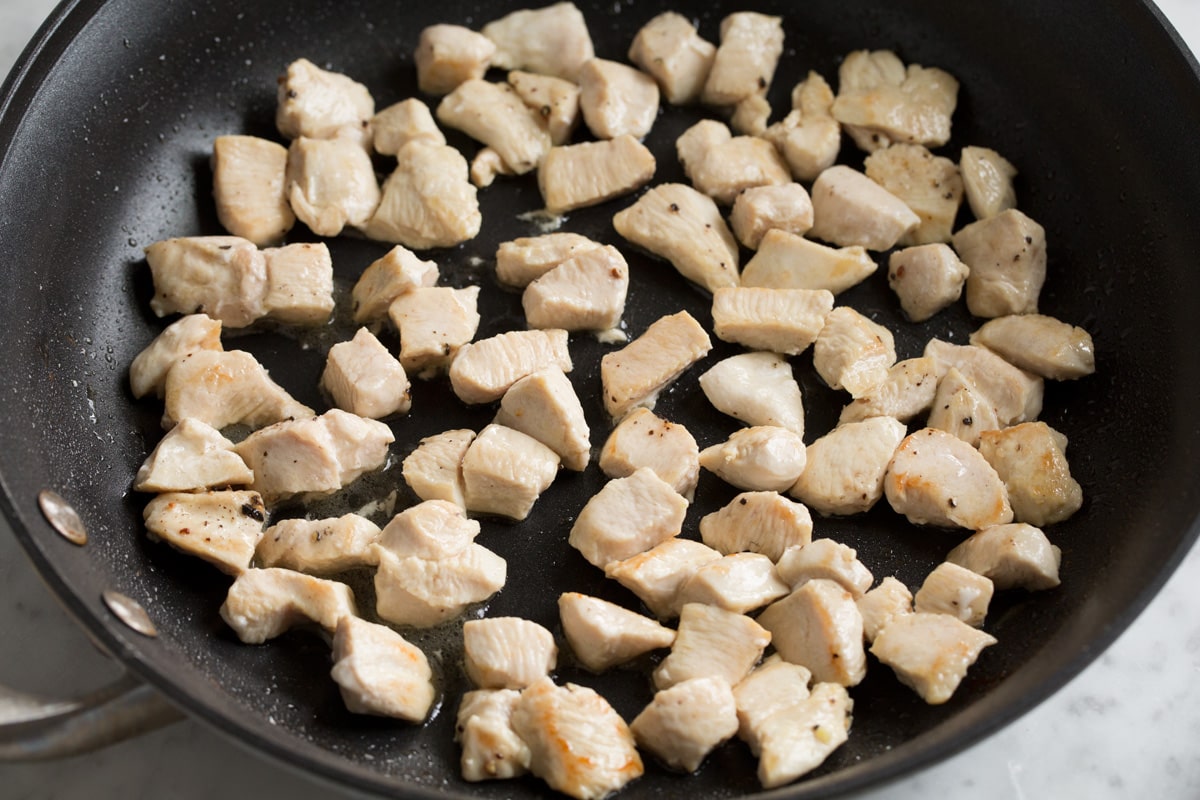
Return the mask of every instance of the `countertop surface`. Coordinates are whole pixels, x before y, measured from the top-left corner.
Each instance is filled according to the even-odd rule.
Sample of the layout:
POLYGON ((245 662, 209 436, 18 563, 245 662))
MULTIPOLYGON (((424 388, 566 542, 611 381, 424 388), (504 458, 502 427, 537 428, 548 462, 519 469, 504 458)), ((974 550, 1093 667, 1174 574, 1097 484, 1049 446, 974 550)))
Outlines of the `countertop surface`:
MULTIPOLYGON (((1035 798, 1086 798, 1100 800, 1135 797, 1200 798, 1200 591, 1200 550, 1193 550, 1151 605, 1105 654, 1054 696, 1006 728, 952 758, 896 782, 855 796, 855 800, 925 800, 930 797, 969 797, 987 800, 1031 800, 1035 798)), ((189 720, 89 755, 52 763, 0 765, 0 796, 7 798, 130 800, 134 798, 289 797, 293 800, 328 800, 341 794, 232 744, 201 724, 189 720)), ((119 674, 46 591, 4 523, 0 523, 0 683, 38 694, 74 694, 100 685, 119 674)), ((0 74, 5 74, 54 4, 48 0, 0 0, 0 74)), ((1195 52, 1200 48, 1200 0, 1162 0, 1160 6, 1195 52)))

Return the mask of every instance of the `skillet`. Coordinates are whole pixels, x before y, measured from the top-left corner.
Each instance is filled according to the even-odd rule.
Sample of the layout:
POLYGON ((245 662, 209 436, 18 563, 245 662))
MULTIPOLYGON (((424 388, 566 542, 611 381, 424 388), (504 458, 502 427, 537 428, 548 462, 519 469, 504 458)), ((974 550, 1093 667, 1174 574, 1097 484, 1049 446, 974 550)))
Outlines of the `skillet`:
MULTIPOLYGON (((272 136, 273 80, 288 60, 303 55, 367 82, 382 107, 414 92, 410 54, 421 26, 446 19, 479 25, 516 5, 447 4, 434 10, 354 4, 256 4, 163 5, 151 12, 120 2, 67 4, 54 18, 7 84, 0 119, 0 243, 5 261, 3 390, 10 403, 0 465, 6 514, 32 559, 76 616, 131 670, 185 709, 254 747, 348 786, 387 793, 538 794, 536 781, 469 787, 456 778, 451 706, 420 731, 346 715, 328 678, 328 647, 304 631, 257 649, 238 644, 216 616, 228 579, 141 536, 139 499, 127 489, 133 472, 159 435, 157 408, 129 397, 124 369, 162 325, 148 313, 149 282, 139 248, 166 236, 218 232, 208 196, 207 152, 213 136, 232 131, 272 136), (52 532, 36 508, 36 493, 49 486, 65 494, 90 526, 91 543, 78 550, 52 532), (116 622, 99 601, 113 587, 146 605, 161 634, 144 640, 116 622)), ((994 604, 987 629, 999 638, 949 705, 930 710, 878 666, 854 693, 858 709, 852 738, 812 778, 776 793, 801 798, 866 785, 947 755, 1016 716, 1053 691, 1098 654, 1142 608, 1195 538, 1197 432, 1190 418, 1198 387, 1194 355, 1196 161, 1183 146, 1197 121, 1196 68, 1153 10, 1139 4, 1042 8, 1003 3, 964 9, 954 4, 762 4, 755 8, 786 15, 789 50, 779 70, 772 105, 783 108, 791 83, 812 67, 833 78, 839 56, 858 47, 894 47, 905 60, 946 68, 963 82, 951 156, 964 144, 993 145, 1021 168, 1020 207, 1048 228, 1051 258, 1043 309, 1088 328, 1096 339, 1100 372, 1079 384, 1049 385, 1044 418, 1071 438, 1071 466, 1089 498, 1080 514, 1050 532, 1063 551, 1063 587, 1050 594, 1005 596, 994 604)), ((562 544, 570 519, 599 483, 594 475, 561 477, 522 526, 487 522, 481 541, 509 559, 514 578, 488 612, 528 616, 554 629, 553 597, 569 588, 631 602, 562 544)), ((484 335, 520 325, 513 299, 495 288, 485 265, 497 242, 534 231, 514 214, 540 205, 531 181, 510 181, 482 194, 486 228, 477 241, 434 255, 448 284, 484 284, 484 335)), ((911 527, 883 508, 859 519, 818 521, 817 533, 849 542, 880 577, 883 564, 914 586, 960 537, 911 527)), ((252 332, 231 341, 256 353, 288 389, 311 405, 325 347, 345 329, 301 341, 288 332, 252 332)), ((632 333, 681 306, 704 321, 708 301, 664 267, 626 249, 636 281, 625 320, 632 333)), ((736 743, 717 752, 696 779, 653 772, 625 793, 680 792, 725 796, 756 791, 751 757, 736 743)), ((922 327, 904 323, 879 279, 841 297, 896 330, 902 357, 915 354, 930 335, 961 336, 975 324, 958 308, 922 327)), ((459 411, 442 385, 418 386, 412 418, 397 424, 399 456, 428 432, 487 423, 491 410, 459 411)), ((660 7, 597 4, 587 11, 600 56, 620 58, 633 31, 660 7)), ((645 676, 633 670, 593 679, 567 662, 557 675, 596 686, 629 719, 649 698, 645 676)), ((703 445, 734 429, 683 386, 664 397, 659 413, 686 421, 703 445)), ((841 399, 818 384, 803 356, 795 364, 807 396, 810 436, 831 426, 841 399)), ((332 244, 343 289, 383 246, 344 238, 332 244)), ((571 218, 570 228, 620 245, 608 221, 626 199, 571 218)), ((594 386, 599 343, 575 338, 576 387, 594 386)), ((350 491, 343 503, 360 504, 402 484, 395 469, 350 491)), ((706 475, 688 526, 731 495, 706 475)), ((728 6, 682 6, 712 39, 728 6)), ((649 144, 659 153, 690 120, 664 118, 649 144)), ((439 673, 448 699, 460 692, 463 680, 450 659, 439 673)), ((597 398, 585 399, 594 433, 607 430, 597 398)), ((677 166, 661 158, 657 181, 680 178, 677 166)), ((719 347, 707 363, 734 351, 719 347)))

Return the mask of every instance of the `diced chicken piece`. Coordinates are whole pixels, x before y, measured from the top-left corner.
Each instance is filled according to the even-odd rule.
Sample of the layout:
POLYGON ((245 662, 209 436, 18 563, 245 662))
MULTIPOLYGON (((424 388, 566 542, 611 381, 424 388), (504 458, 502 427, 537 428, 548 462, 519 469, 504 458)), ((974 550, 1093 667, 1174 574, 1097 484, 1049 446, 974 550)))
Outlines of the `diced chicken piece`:
POLYGON ((696 189, 724 205, 731 205, 740 192, 754 187, 769 186, 781 186, 791 183, 791 174, 775 147, 765 140, 754 136, 733 136, 727 125, 715 120, 702 120, 686 130, 676 141, 677 154, 686 174, 696 189))
POLYGON ((590 432, 579 397, 569 379, 558 367, 551 366, 518 380, 505 394, 495 421, 534 438, 554 451, 560 458, 564 467, 574 471, 583 471, 590 460, 590 432))
POLYGON ((635 409, 625 416, 612 432, 601 450, 599 464, 602 472, 610 478, 625 478, 641 467, 649 468, 690 502, 698 481, 699 471, 699 448, 694 438, 683 425, 662 419, 645 407, 635 409))
POLYGON ((622 561, 644 552, 680 533, 688 502, 652 470, 644 467, 636 470, 630 476, 611 480, 585 504, 572 526, 568 541, 592 564, 604 570, 611 562, 622 561))
POLYGON ((229 588, 227 596, 220 609, 221 617, 245 644, 259 644, 278 636, 297 625, 312 622, 328 633, 334 633, 343 619, 357 616, 353 593, 346 584, 280 568, 252 568, 240 573, 229 588))
POLYGON ((940 704, 949 700, 983 649, 998 642, 995 638, 947 614, 916 613, 896 616, 880 631, 871 648, 871 653, 893 670, 900 681, 914 690, 929 704, 940 704))
POLYGON ((761 491, 740 494, 724 507, 703 517, 698 525, 703 542, 723 554, 729 554, 746 551, 760 553, 776 562, 790 547, 808 544, 812 538, 812 518, 806 507, 775 492, 761 491))
POLYGON ((770 103, 765 96, 756 94, 742 99, 733 108, 733 113, 729 121, 730 128, 736 133, 751 136, 760 137, 764 135, 767 129, 771 111, 770 103))
POLYGON ((1037 314, 1021 314, 999 317, 989 321, 969 336, 971 344, 982 346, 999 354, 1007 361, 1020 368, 1045 378, 1057 380, 1071 380, 1095 373, 1094 343, 1091 336, 1086 330, 1049 316, 1037 314))
POLYGON ((787 548, 779 559, 777 565, 779 577, 794 590, 810 580, 823 579, 835 581, 850 593, 857 601, 867 592, 874 580, 872 574, 858 558, 856 550, 846 545, 827 538, 813 540, 809 543, 787 548))
POLYGON ((913 613, 913 595, 905 585, 893 576, 884 577, 879 585, 866 593, 856 601, 863 619, 865 640, 872 643, 884 628, 896 617, 913 613))
POLYGON ((558 146, 568 142, 580 119, 580 87, 575 83, 556 77, 517 70, 508 72, 507 79, 509 84, 528 107, 533 109, 546 127, 553 145, 558 146))
POLYGON ((861 149, 871 152, 896 142, 921 144, 931 148, 943 145, 950 139, 951 119, 957 103, 958 83, 953 76, 940 69, 911 64, 907 67, 890 51, 862 51, 851 52, 839 67, 839 92, 832 107, 832 114, 845 128, 861 149))
POLYGON ((436 24, 422 29, 414 56, 419 89, 422 93, 437 95, 447 94, 467 80, 482 79, 490 65, 496 46, 487 36, 462 26, 449 24, 436 24))
POLYGON ((741 286, 781 289, 827 290, 835 295, 859 283, 876 271, 877 264, 863 247, 831 248, 783 230, 776 229, 765 232, 757 252, 746 265, 741 277, 741 286))
POLYGON ((133 488, 137 491, 152 492, 181 492, 202 490, 207 488, 250 484, 255 476, 234 450, 234 444, 205 422, 191 418, 186 418, 165 434, 139 469, 135 477, 133 488))
POLYGON ((839 424, 859 421, 876 416, 890 416, 906 423, 931 408, 938 385, 938 372, 933 358, 924 356, 900 361, 887 370, 886 377, 872 389, 850 402, 843 410, 839 418, 839 424))
POLYGON ((200 313, 183 316, 168 326, 145 348, 132 361, 129 368, 129 379, 133 395, 139 399, 153 392, 161 398, 164 392, 166 375, 174 363, 196 350, 223 350, 220 335, 222 326, 220 322, 200 313))
POLYGON ((749 249, 757 249, 767 230, 781 229, 801 236, 811 228, 813 220, 813 211, 810 197, 802 185, 792 182, 779 185, 769 185, 750 187, 738 194, 734 201, 730 221, 733 232, 739 241, 749 249))
POLYGON ((765 94, 773 79, 776 67, 783 49, 784 35, 781 18, 753 12, 735 12, 723 19, 720 28, 720 41, 700 99, 706 104, 720 106, 732 106, 750 95, 765 94))
POLYGON ((775 426, 756 426, 735 431, 725 442, 710 446, 699 454, 700 464, 726 482, 742 490, 783 492, 790 488, 804 470, 806 459, 806 449, 801 436, 787 429, 775 426))
POLYGON ((613 224, 617 232, 628 241, 669 261, 682 276, 711 292, 721 287, 738 285, 738 246, 715 202, 709 197, 684 184, 666 183, 651 188, 634 203, 614 216, 613 224))
POLYGON ((517 520, 526 519, 539 495, 551 485, 559 470, 560 458, 555 452, 531 436, 500 424, 490 424, 475 437, 463 458, 461 466, 467 510, 484 514, 494 514, 517 520))
POLYGON ((328 322, 334 309, 332 260, 327 245, 323 243, 299 243, 263 250, 267 276, 267 290, 264 297, 263 306, 266 317, 287 324, 305 326, 319 326, 328 322))
POLYGON ((454 392, 463 402, 471 404, 487 403, 500 399, 517 380, 547 367, 556 366, 565 373, 571 371, 572 364, 567 345, 569 335, 563 329, 550 330, 509 331, 492 337, 463 345, 451 365, 449 375, 454 392))
POLYGON ((411 407, 411 397, 409 380, 402 366, 368 329, 362 327, 350 341, 339 343, 330 348, 320 384, 332 397, 337 407, 360 416, 377 419, 408 412, 411 407))
POLYGON ((266 261, 262 253, 251 241, 234 236, 206 236, 167 239, 150 245, 144 250, 156 291, 149 305, 159 318, 174 313, 191 314, 204 313, 231 328, 245 327, 266 313, 263 306, 267 285, 266 261))
POLYGON ((497 44, 497 50, 492 60, 492 66, 506 70, 526 70, 530 72, 549 75, 577 82, 580 68, 594 56, 594 47, 582 13, 572 2, 560 2, 538 9, 524 9, 512 12, 483 26, 482 33, 497 44))
POLYGON ((517 690, 473 690, 464 694, 457 713, 455 739, 461 744, 462 750, 460 761, 462 777, 471 782, 498 779, 508 779, 525 774, 528 770, 530 755, 529 748, 512 727, 512 712, 520 696, 517 690))
POLYGON ((1013 180, 1017 174, 1017 169, 1001 155, 992 149, 974 146, 963 147, 960 156, 960 165, 966 197, 976 219, 990 218, 1008 209, 1017 207, 1013 180))
POLYGON ((649 182, 656 170, 656 162, 652 152, 630 134, 623 134, 611 139, 553 147, 546 155, 538 171, 538 183, 547 211, 553 214, 560 214, 580 208, 595 205, 632 192, 649 182))
POLYGON ((771 633, 750 617, 702 603, 687 603, 682 606, 676 638, 669 654, 653 672, 655 688, 663 690, 688 680, 703 677, 717 677, 734 686, 745 677, 759 661, 767 645, 772 643, 771 633))
POLYGON ((1066 457, 1067 437, 1043 422, 1028 422, 1000 430, 981 432, 979 452, 995 470, 1003 482, 1016 521, 1039 526, 1049 525, 1070 518, 1082 505, 1082 488, 1072 476, 1066 457))
POLYGON ((778 354, 765 352, 751 352, 730 357, 719 362, 700 376, 699 383, 705 395, 716 409, 751 426, 775 426, 785 428, 803 437, 804 429, 804 412, 800 388, 793 375, 790 363, 778 354))
POLYGON ((605 354, 601 360, 601 379, 605 409, 614 420, 620 420, 635 407, 642 406, 653 409, 658 395, 692 365, 704 357, 711 348, 711 342, 705 329, 685 310, 657 319, 639 336, 622 349, 605 354))
POLYGON ((835 302, 832 293, 824 289, 782 289, 758 287, 730 287, 716 290, 713 295, 712 311, 715 335, 721 340, 738 343, 752 349, 768 351, 795 356, 807 349, 817 338, 835 302))
POLYGON ((438 127, 428 106, 418 98, 409 98, 392 105, 377 113, 372 119, 373 143, 375 151, 383 155, 396 155, 404 145, 413 140, 421 140, 433 145, 446 145, 445 136, 438 127))
POLYGON ((378 561, 373 548, 380 535, 380 528, 367 518, 351 513, 336 518, 316 519, 295 518, 282 520, 267 529, 257 547, 255 556, 262 567, 278 567, 313 574, 330 574, 364 566, 372 566, 378 561))
POLYGON ((701 566, 680 588, 678 603, 703 603, 738 613, 745 614, 763 607, 788 594, 790 588, 778 575, 775 565, 768 556, 759 553, 743 552, 725 555, 721 558, 701 566))
POLYGON ((883 251, 891 248, 920 223, 920 218, 899 198, 862 173, 844 165, 836 165, 823 171, 813 184, 811 196, 814 210, 814 221, 809 235, 839 246, 861 246, 870 250, 883 251))
POLYGON ((950 615, 976 628, 982 627, 994 590, 993 582, 986 577, 959 565, 947 561, 940 564, 928 575, 914 596, 914 608, 917 613, 940 613, 950 615))
POLYGON ((586 251, 563 262, 529 284, 523 292, 522 303, 528 325, 533 328, 579 331, 605 331, 618 327, 624 311, 629 282, 629 268, 624 256, 614 247, 607 245, 586 251))
POLYGON ((582 65, 578 74, 580 93, 579 103, 584 122, 592 134, 599 139, 613 139, 624 134, 640 140, 650 132, 659 111, 659 88, 652 77, 626 64, 601 58, 592 58, 582 65))
POLYGON ((987 528, 973 535, 950 551, 945 559, 991 579, 995 589, 1002 590, 1020 587, 1032 591, 1050 589, 1060 585, 1059 572, 1062 550, 1050 543, 1043 531, 1026 523, 1012 523, 987 528))
POLYGON ((287 149, 278 143, 257 137, 244 135, 223 135, 215 138, 212 156, 213 192, 218 220, 229 234, 244 238, 260 246, 276 243, 293 227, 296 218, 286 198, 287 149))
POLYGON ((1039 295, 1046 276, 1046 241, 1044 228, 1017 209, 1009 209, 989 218, 969 224, 953 235, 953 246, 970 271, 966 283, 966 299, 968 308, 973 315, 988 318, 1037 312, 1039 295))
POLYGON ((896 450, 884 480, 884 491, 892 508, 913 523, 976 530, 1012 521, 1013 514, 1004 485, 996 471, 975 448, 951 434, 926 427, 906 437, 896 450))
POLYGON ((389 627, 346 615, 339 621, 333 640, 333 666, 330 675, 339 686, 343 700, 350 712, 393 717, 415 723, 423 721, 428 715, 436 698, 436 691, 432 681, 432 671, 423 652, 389 627))
POLYGON ((869 510, 883 495, 883 481, 889 462, 906 433, 905 425, 891 416, 880 416, 840 425, 808 446, 806 468, 788 493, 823 515, 849 515, 869 510))
POLYGON ((324 139, 342 137, 364 144, 370 141, 370 121, 374 115, 375 103, 366 87, 345 75, 321 69, 306 59, 302 58, 291 63, 278 83, 278 103, 276 113, 276 127, 285 138, 294 139, 302 137, 324 139))
POLYGON ((601 672, 629 661, 652 650, 670 647, 675 638, 675 632, 654 620, 605 600, 573 592, 566 592, 559 596, 558 605, 563 633, 578 661, 586 668, 594 672, 601 672))
POLYGON ((910 320, 917 322, 926 321, 958 300, 969 275, 969 270, 947 244, 933 243, 896 250, 889 256, 888 284, 898 297, 903 310, 910 320))
POLYGON ((579 234, 567 232, 557 232, 533 237, 525 237, 501 243, 496 252, 496 274, 499 281, 508 286, 522 289, 534 280, 563 262, 588 250, 600 248, 605 246, 579 234))
POLYGON ((497 176, 511 176, 516 173, 508 166, 494 149, 485 146, 478 151, 471 161, 469 173, 471 183, 480 188, 485 188, 493 184, 497 176))
POLYGON ((679 615, 681 605, 678 601, 679 590, 691 575, 703 565, 721 558, 721 553, 702 543, 690 539, 669 538, 653 548, 625 560, 611 563, 604 568, 606 576, 614 579, 634 593, 658 619, 668 619, 679 615))
POLYGON ((601 800, 643 774, 644 767, 627 724, 602 696, 589 688, 569 683, 562 687, 556 686, 550 678, 543 678, 522 692, 512 714, 513 729, 529 746, 531 772, 544 780, 553 789, 580 800, 601 800))
POLYGON ((468 163, 456 148, 419 139, 408 142, 397 153, 397 166, 383 184, 379 206, 364 230, 369 238, 421 250, 439 247, 451 247, 473 238, 478 234, 482 221, 475 187, 470 183, 468 163))
POLYGON ((379 205, 381 194, 369 153, 357 142, 346 139, 317 139, 302 137, 293 141, 289 149, 287 173, 287 194, 289 202, 298 219, 306 224, 312 232, 320 236, 333 237, 339 235, 346 226, 360 228, 367 224, 379 205))
POLYGON ((535 170, 552 145, 548 131, 512 87, 505 83, 494 83, 483 80, 470 80, 461 84, 443 99, 436 110, 437 119, 444 125, 458 130, 495 150, 514 173, 519 175, 535 170))
POLYGON ((844 389, 853 397, 860 397, 879 386, 887 377, 889 369, 895 364, 896 354, 893 336, 888 328, 872 321, 848 305, 832 309, 813 347, 813 359, 816 370, 823 380, 833 389, 844 389))
POLYGON ((461 472, 461 462, 475 436, 475 432, 468 429, 456 429, 422 439, 420 443, 404 460, 402 470, 405 481, 417 496, 423 500, 445 500, 465 509, 466 504, 461 472))
POLYGON ((261 496, 256 492, 244 490, 225 490, 198 493, 184 492, 171 492, 159 494, 148 503, 142 515, 150 538, 163 540, 183 552, 203 559, 227 574, 238 575, 248 569, 256 547, 262 536, 266 513, 261 496))
POLYGON ((847 740, 851 723, 852 700, 844 686, 827 682, 815 684, 810 695, 800 702, 793 713, 771 715, 759 733, 760 749, 758 777, 764 788, 774 788, 788 783, 816 768, 847 740))
POLYGON ((920 223, 901 238, 901 244, 914 245, 949 242, 963 194, 963 182, 957 166, 948 158, 933 155, 929 150, 918 144, 897 143, 869 154, 864 163, 864 169, 867 176, 906 204, 920 219, 920 223))
POLYGON ((547 676, 556 665, 557 649, 551 632, 535 622, 517 617, 494 617, 466 621, 463 625, 463 654, 465 671, 472 682, 481 689, 522 689, 547 676))
POLYGON ((1044 383, 1041 378, 1016 367, 988 349, 972 345, 957 345, 935 338, 927 343, 923 354, 935 358, 940 378, 944 377, 951 367, 956 368, 992 406, 1000 424, 1004 425, 1036 419, 1042 408, 1044 383))
POLYGON ((244 351, 197 350, 186 355, 171 367, 167 374, 164 387, 165 408, 162 425, 168 429, 184 418, 193 417, 220 430, 237 423, 257 428, 283 420, 310 417, 314 414, 313 410, 299 403, 269 377, 266 371, 251 354, 244 351))
POLYGON ((678 12, 666 11, 652 18, 636 34, 628 52, 629 60, 655 79, 667 102, 673 105, 686 105, 698 101, 716 53, 716 47, 700 36, 692 22, 678 12))
POLYGON ((400 557, 383 548, 378 548, 379 567, 374 580, 377 601, 376 612, 380 618, 397 625, 409 625, 422 628, 431 627, 461 614, 469 605, 487 600, 505 584, 507 570, 505 560, 483 546, 473 543, 456 555, 438 559, 425 559, 414 556, 400 557))
POLYGON ((470 286, 460 289, 448 287, 431 286, 414 288, 397 297, 388 308, 388 315, 400 336, 399 362, 406 372, 421 378, 429 378, 447 371, 460 349, 474 338, 481 318, 477 308, 480 286, 470 286))
POLYGON ((939 381, 931 410, 926 422, 927 427, 945 431, 976 447, 979 443, 981 434, 985 431, 1000 429, 1001 425, 995 408, 979 389, 956 368, 951 367, 939 381))
POLYGON ((379 546, 400 557, 416 557, 426 559, 438 559, 456 556, 466 550, 479 533, 481 527, 478 521, 467 518, 463 509, 453 503, 443 500, 427 500, 410 507, 394 515, 377 537, 379 546))
POLYGON ((808 667, 816 682, 830 682, 849 687, 860 683, 866 674, 866 659, 863 644, 863 622, 853 594, 832 580, 817 578, 805 582, 786 597, 766 608, 758 618, 758 622, 769 632, 775 649, 784 659, 808 667))
POLYGON ((412 251, 398 244, 381 258, 373 262, 364 270, 352 290, 354 321, 359 324, 377 321, 385 317, 393 301, 404 293, 420 287, 432 287, 437 283, 439 272, 436 262, 420 260, 412 251))
POLYGON ((778 715, 789 716, 797 711, 809 695, 810 671, 803 666, 786 661, 777 653, 767 658, 740 682, 733 687, 733 691, 739 724, 738 736, 745 741, 756 756, 761 753, 761 734, 766 731, 771 718, 778 715))
POLYGON ((254 472, 255 480, 253 486, 270 505, 297 495, 318 496, 335 492, 364 474, 384 466, 394 435, 386 424, 333 408, 321 416, 279 422, 253 433, 236 446, 236 450, 254 472))
POLYGON ((738 729, 737 709, 730 684, 719 677, 701 677, 678 683, 667 689, 657 692, 652 700, 629 725, 640 747, 663 761, 669 768, 693 773, 713 749, 736 734, 738 729))
POLYGON ((763 135, 776 146, 797 181, 810 182, 835 163, 841 147, 841 127, 831 114, 834 95, 827 81, 818 73, 810 71, 805 79, 794 88, 792 94, 793 110, 779 122, 769 126, 763 135))

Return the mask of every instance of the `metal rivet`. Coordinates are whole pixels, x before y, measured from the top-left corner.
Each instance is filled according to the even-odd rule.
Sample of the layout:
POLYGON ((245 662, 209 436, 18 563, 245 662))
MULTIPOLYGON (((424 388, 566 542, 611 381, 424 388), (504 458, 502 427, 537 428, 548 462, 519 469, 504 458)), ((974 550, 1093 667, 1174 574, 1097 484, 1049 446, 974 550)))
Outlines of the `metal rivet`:
POLYGON ((39 506, 44 516, 54 529, 66 539, 74 544, 81 546, 85 545, 88 539, 86 529, 80 516, 70 504, 60 495, 52 490, 47 489, 39 492, 38 497, 39 506))
POLYGON ((115 616, 127 626, 136 632, 152 638, 157 636, 157 630, 145 610, 141 605, 124 594, 111 590, 107 590, 102 593, 102 598, 106 605, 115 616))

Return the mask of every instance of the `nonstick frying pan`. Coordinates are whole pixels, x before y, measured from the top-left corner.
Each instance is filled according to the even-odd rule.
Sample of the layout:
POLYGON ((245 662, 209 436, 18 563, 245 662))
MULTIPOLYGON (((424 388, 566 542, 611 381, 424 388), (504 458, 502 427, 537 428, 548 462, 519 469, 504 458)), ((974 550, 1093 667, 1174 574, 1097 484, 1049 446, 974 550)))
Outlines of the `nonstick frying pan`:
MULTIPOLYGON (((57 11, 7 83, 0 112, 0 251, 3 255, 5 346, 0 353, 0 389, 8 402, 0 464, 5 512, 33 561, 76 618, 135 674, 188 712, 268 754, 350 787, 390 794, 535 796, 545 789, 533 779, 472 787, 458 780, 452 709, 466 682, 454 658, 454 631, 418 638, 435 657, 446 705, 421 729, 347 714, 330 679, 327 642, 301 630, 259 648, 240 645, 216 615, 229 578, 145 538, 131 476, 160 435, 158 406, 129 396, 125 368, 163 324, 149 313, 150 280, 140 248, 168 236, 217 233, 207 160, 213 136, 234 131, 273 137, 274 80, 289 60, 303 56, 366 82, 381 107, 416 93, 411 53, 422 26, 447 20, 477 27, 517 4, 242 3, 217 0, 205 3, 78 2, 57 11), (57 490, 79 512, 91 535, 79 548, 50 529, 36 502, 43 489, 57 490), (119 622, 100 600, 106 590, 121 591, 146 608, 160 635, 146 639, 119 622)), ((784 15, 788 44, 771 97, 776 109, 786 107, 787 90, 812 67, 834 79, 840 56, 861 47, 894 49, 907 61, 943 67, 963 83, 949 156, 968 143, 994 147, 1019 166, 1019 205, 1049 232, 1050 275, 1042 295, 1043 310, 1089 329, 1097 341, 1098 373, 1080 382, 1048 385, 1045 420, 1069 436, 1071 467, 1088 497, 1080 514, 1049 531, 1063 552, 1062 587, 1046 594, 1003 594, 993 605, 987 627, 997 638, 949 704, 930 709, 877 664, 854 694, 857 709, 851 740, 812 775, 776 795, 814 797, 879 781, 946 755, 1012 719, 1055 690, 1105 648, 1146 603, 1195 539, 1200 435, 1192 416, 1200 391, 1195 355, 1200 162, 1188 144, 1200 121, 1196 65, 1153 9, 1142 3, 764 3, 755 9, 784 15)), ((634 604, 564 544, 570 521, 603 479, 594 473, 561 476, 520 526, 486 519, 481 541, 509 559, 511 579, 486 612, 525 616, 557 629, 553 598, 568 588, 634 604)), ((483 285, 483 336, 522 325, 518 297, 497 288, 488 266, 497 242, 538 231, 518 214, 541 206, 533 181, 508 179, 481 194, 486 225, 477 240, 435 254, 446 285, 483 285)), ((917 585, 962 534, 915 528, 883 507, 859 518, 817 521, 817 534, 847 541, 875 571, 917 585)), ((351 331, 337 324, 315 334, 263 329, 227 339, 227 346, 249 349, 302 401, 325 407, 315 388, 327 346, 351 331)), ((752 756, 736 741, 716 752, 695 778, 653 769, 624 794, 739 795, 758 791, 752 756)), ((660 315, 684 308, 706 321, 708 299, 663 265, 625 247, 635 279, 625 323, 634 335, 660 315)), ((921 326, 904 321, 880 274, 839 298, 889 325, 903 357, 916 354, 932 334, 961 340, 977 323, 958 307, 921 326)), ((396 422, 395 462, 421 437, 446 428, 487 424, 492 408, 462 409, 441 382, 417 385, 412 417, 396 422)), ((665 6, 636 3, 583 3, 600 56, 621 59, 635 29, 665 6)), ((659 414, 686 422, 702 445, 722 440, 736 424, 712 412, 695 389, 695 371, 660 401, 659 414)), ((556 677, 595 686, 629 719, 651 696, 644 669, 590 677, 565 656, 556 677)), ((583 395, 597 446, 609 428, 598 398, 595 362, 609 347, 584 336, 573 338, 574 383, 583 395)), ((820 384, 804 356, 794 362, 807 402, 809 439, 832 426, 843 398, 820 384)), ((386 247, 344 237, 331 243, 341 291, 386 247)), ((657 181, 682 178, 669 144, 697 114, 664 115, 647 143, 660 155, 657 181)), ((397 489, 400 503, 411 501, 395 464, 323 509, 358 507, 397 489)), ((569 228, 621 246, 609 220, 628 198, 570 216, 569 228)), ((709 39, 735 3, 671 5, 696 19, 709 39)), ((705 474, 686 529, 733 493, 705 474)), ((357 577, 354 586, 369 609, 370 582, 357 577)), ((705 364, 737 350, 719 345, 705 364)), ((847 163, 861 163, 847 142, 847 163)))

